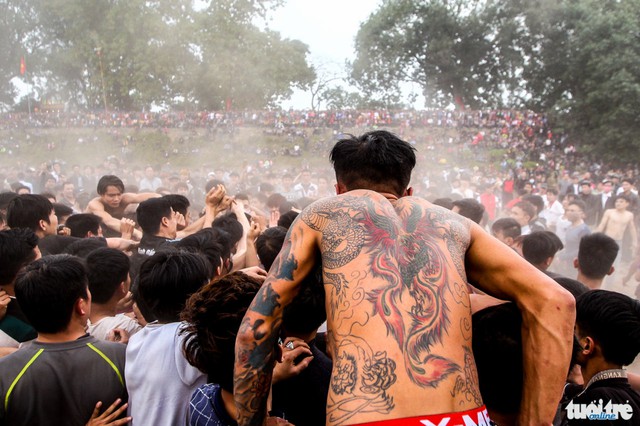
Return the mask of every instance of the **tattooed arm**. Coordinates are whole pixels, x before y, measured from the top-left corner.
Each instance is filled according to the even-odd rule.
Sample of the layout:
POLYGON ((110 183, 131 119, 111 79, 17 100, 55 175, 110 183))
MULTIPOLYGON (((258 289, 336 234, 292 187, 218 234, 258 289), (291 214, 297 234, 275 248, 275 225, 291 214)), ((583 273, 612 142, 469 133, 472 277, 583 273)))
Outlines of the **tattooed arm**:
POLYGON ((275 261, 265 282, 257 294, 242 321, 236 340, 236 353, 234 373, 234 396, 238 412, 238 425, 264 425, 267 413, 267 397, 270 389, 272 373, 277 354, 276 348, 280 329, 283 308, 290 303, 297 293, 301 282, 312 269, 316 258, 318 233, 307 226, 300 219, 293 223, 285 240, 283 247, 275 261))
POLYGON ((471 243, 466 255, 468 280, 495 297, 515 301, 521 311, 523 320, 522 331, 524 379, 523 397, 518 424, 527 425, 551 424, 558 405, 569 368, 575 319, 575 300, 573 296, 506 246, 492 237, 475 224, 471 230, 471 243))

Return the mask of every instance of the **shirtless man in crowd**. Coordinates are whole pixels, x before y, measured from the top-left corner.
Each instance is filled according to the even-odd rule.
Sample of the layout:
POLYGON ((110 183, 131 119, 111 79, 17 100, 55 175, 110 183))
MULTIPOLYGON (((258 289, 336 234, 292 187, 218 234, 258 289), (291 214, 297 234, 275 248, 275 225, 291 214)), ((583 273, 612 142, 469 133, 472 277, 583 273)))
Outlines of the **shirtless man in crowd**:
MULTIPOLYGON (((113 175, 104 175, 99 181, 97 185, 97 192, 99 196, 90 201, 86 210, 87 213, 92 213, 100 217, 105 225, 117 232, 121 232, 121 220, 124 216, 128 205, 140 203, 151 198, 160 197, 160 194, 152 193, 124 193, 124 184, 121 179, 113 175)), ((133 238, 139 240, 143 234, 138 230, 133 230, 133 238)))
POLYGON ((489 424, 479 390, 471 345, 471 312, 467 281, 497 298, 515 301, 522 312, 525 379, 519 424, 550 424, 554 416, 569 365, 575 315, 574 300, 569 293, 472 222, 413 195, 408 185, 416 160, 413 147, 387 131, 376 131, 338 141, 330 153, 337 180, 337 196, 317 201, 304 210, 290 228, 283 247, 268 276, 244 318, 237 337, 234 389, 239 425, 264 425, 273 365, 280 353, 277 347, 283 311, 297 293, 304 278, 321 259, 326 297, 327 325, 334 364, 327 403, 327 425, 374 424, 426 425, 431 424, 489 424))

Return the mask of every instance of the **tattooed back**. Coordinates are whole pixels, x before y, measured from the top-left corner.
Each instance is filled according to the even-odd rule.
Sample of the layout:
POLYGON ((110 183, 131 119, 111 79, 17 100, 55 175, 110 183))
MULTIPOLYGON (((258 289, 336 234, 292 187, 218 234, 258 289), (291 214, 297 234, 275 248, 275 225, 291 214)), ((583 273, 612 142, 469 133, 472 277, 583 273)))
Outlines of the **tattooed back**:
POLYGON ((301 214, 297 232, 317 240, 322 260, 328 320, 334 363, 327 408, 327 425, 353 424, 377 420, 468 410, 482 405, 471 349, 471 314, 464 267, 464 257, 470 241, 469 223, 465 219, 415 196, 390 201, 378 192, 357 190, 315 202, 301 214))

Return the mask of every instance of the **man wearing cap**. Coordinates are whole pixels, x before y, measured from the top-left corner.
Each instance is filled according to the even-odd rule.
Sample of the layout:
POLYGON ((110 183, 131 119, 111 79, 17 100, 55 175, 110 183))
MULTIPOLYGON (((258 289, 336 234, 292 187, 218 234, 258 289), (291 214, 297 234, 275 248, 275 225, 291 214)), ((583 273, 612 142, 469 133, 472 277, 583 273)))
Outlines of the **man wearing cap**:
POLYGON ((615 208, 615 197, 613 193, 613 184, 611 180, 607 179, 602 181, 602 187, 601 194, 597 195, 600 199, 600 203, 598 205, 598 209, 596 219, 596 223, 600 223, 603 216, 605 210, 615 208))

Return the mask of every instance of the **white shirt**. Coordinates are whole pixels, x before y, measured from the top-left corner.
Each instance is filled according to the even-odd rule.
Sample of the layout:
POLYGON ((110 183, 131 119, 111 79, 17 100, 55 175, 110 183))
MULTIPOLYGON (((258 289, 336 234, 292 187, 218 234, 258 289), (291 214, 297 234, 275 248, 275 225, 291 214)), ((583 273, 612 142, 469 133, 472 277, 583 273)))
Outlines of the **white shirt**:
POLYGON ((123 314, 119 314, 113 317, 105 317, 101 319, 94 324, 89 321, 87 332, 98 339, 107 340, 107 337, 110 331, 116 328, 124 329, 128 333, 130 337, 139 331, 142 327, 137 321, 123 314))

